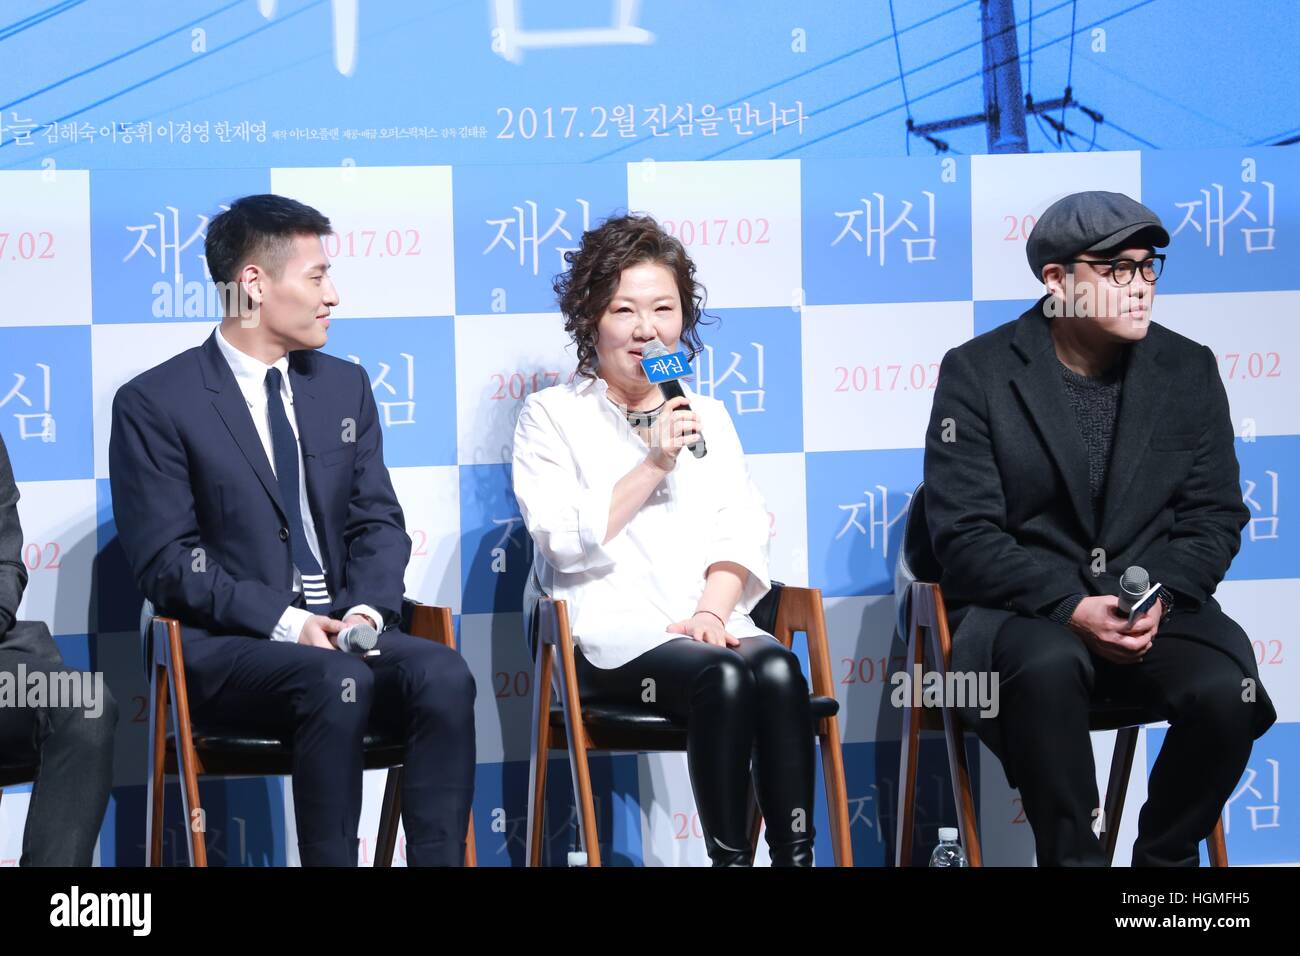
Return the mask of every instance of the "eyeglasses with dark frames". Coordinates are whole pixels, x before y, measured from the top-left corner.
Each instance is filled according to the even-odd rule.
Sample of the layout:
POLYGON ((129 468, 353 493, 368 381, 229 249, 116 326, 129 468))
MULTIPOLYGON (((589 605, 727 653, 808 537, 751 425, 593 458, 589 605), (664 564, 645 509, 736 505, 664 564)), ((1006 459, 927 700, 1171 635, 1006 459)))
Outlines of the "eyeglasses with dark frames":
POLYGON ((1122 286, 1130 284, 1140 269, 1145 280, 1152 283, 1156 282, 1162 275, 1166 254, 1155 253, 1139 262, 1130 258, 1120 258, 1108 260, 1096 259, 1078 259, 1066 260, 1071 263, 1083 263, 1094 267, 1105 266, 1109 269, 1104 274, 1116 284, 1122 286))

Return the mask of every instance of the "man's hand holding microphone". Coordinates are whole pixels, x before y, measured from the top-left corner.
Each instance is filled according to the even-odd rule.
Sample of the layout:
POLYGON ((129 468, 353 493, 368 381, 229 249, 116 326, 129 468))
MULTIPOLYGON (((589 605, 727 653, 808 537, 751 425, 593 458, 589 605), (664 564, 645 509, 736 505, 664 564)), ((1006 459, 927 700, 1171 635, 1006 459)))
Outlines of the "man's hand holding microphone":
POLYGON ((1132 566, 1126 570, 1121 580, 1121 596, 1106 595, 1085 597, 1077 604, 1068 625, 1082 637, 1089 648, 1103 658, 1119 664, 1138 663, 1150 651, 1164 611, 1163 601, 1150 595, 1161 586, 1150 587, 1148 574, 1143 568, 1132 566), (1134 618, 1131 610, 1136 606, 1141 607, 1144 599, 1151 603, 1134 618))

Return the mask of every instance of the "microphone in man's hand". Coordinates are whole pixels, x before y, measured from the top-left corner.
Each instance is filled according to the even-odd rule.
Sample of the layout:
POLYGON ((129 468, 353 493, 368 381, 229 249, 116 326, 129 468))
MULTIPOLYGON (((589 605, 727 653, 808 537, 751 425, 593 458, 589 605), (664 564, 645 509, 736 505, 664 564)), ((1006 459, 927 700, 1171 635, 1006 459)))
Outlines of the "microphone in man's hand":
POLYGON ((375 649, 378 637, 376 630, 367 623, 357 623, 347 627, 337 635, 336 640, 339 649, 351 653, 364 654, 375 649))
POLYGON ((1140 566, 1130 566, 1121 577, 1121 592, 1116 610, 1122 616, 1127 616, 1127 627, 1132 628, 1137 620, 1153 606, 1159 599, 1161 584, 1151 584, 1148 572, 1140 566))
POLYGON ((1121 592, 1118 598, 1119 604, 1116 610, 1127 617, 1136 602, 1142 599, 1150 587, 1149 573, 1140 566, 1133 565, 1128 567, 1123 574, 1120 581, 1121 592))
MULTIPOLYGON (((642 350, 643 357, 641 363, 649 381, 658 385, 665 400, 670 400, 684 396, 684 391, 678 379, 690 373, 689 356, 684 352, 670 352, 664 344, 656 338, 647 343, 642 350)), ((686 446, 697 459, 705 456, 707 452, 706 444, 702 434, 696 433, 693 440, 686 446)), ((683 405, 682 408, 689 409, 689 405, 683 405)))

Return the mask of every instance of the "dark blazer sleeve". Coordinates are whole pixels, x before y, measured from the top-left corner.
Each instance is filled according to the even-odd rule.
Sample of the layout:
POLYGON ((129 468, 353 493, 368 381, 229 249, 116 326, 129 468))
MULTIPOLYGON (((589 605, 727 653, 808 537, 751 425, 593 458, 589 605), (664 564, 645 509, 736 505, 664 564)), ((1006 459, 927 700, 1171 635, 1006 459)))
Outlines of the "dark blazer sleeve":
POLYGON ((1176 519, 1165 541, 1142 556, 1140 562, 1153 578, 1173 591, 1177 608, 1195 610, 1207 600, 1224 577, 1241 544, 1241 531, 1249 520, 1249 510, 1243 502, 1228 399, 1211 349, 1201 346, 1201 359, 1207 399, 1202 429, 1197 439, 1193 467, 1172 501, 1176 519))
POLYGON ((404 517, 383 459, 382 432, 369 378, 364 369, 356 365, 359 374, 360 404, 351 490, 344 532, 345 560, 345 584, 334 597, 332 612, 336 617, 357 604, 368 604, 383 614, 385 626, 394 626, 400 616, 404 591, 404 575, 411 549, 411 540, 405 531, 404 517))
POLYGON ((200 539, 187 455, 179 431, 161 404, 132 382, 119 390, 114 398, 109 455, 111 493, 118 535, 140 591, 163 613, 178 615, 186 624, 224 633, 240 633, 269 638, 284 609, 296 599, 293 590, 274 588, 255 580, 238 580, 219 565, 200 539), (203 560, 196 561, 201 547, 203 560))
POLYGON ((28 572, 21 556, 23 537, 17 506, 19 495, 6 447, 0 439, 0 635, 7 633, 13 625, 28 579, 28 572))
POLYGON ((1001 478, 991 444, 988 402, 977 371, 965 352, 954 348, 945 355, 940 371, 927 434, 924 467, 926 517, 935 554, 944 571, 944 587, 958 602, 1008 609, 1027 615, 1046 614, 1059 601, 1078 591, 1079 585, 1058 572, 1046 569, 1006 531, 1006 505, 1001 478), (943 441, 950 423, 951 441, 943 441))

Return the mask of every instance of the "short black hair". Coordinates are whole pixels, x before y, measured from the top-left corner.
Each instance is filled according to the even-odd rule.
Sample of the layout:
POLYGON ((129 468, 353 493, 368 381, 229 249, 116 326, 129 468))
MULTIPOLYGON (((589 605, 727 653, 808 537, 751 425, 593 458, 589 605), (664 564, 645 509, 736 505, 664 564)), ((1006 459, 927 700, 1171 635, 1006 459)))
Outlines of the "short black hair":
POLYGON ((290 253, 293 239, 300 235, 322 236, 333 232, 329 219, 314 208, 290 198, 272 194, 260 194, 240 198, 231 203, 230 208, 213 218, 208 226, 205 242, 205 255, 212 280, 221 283, 233 282, 242 264, 254 259, 274 277, 278 278, 290 253))

